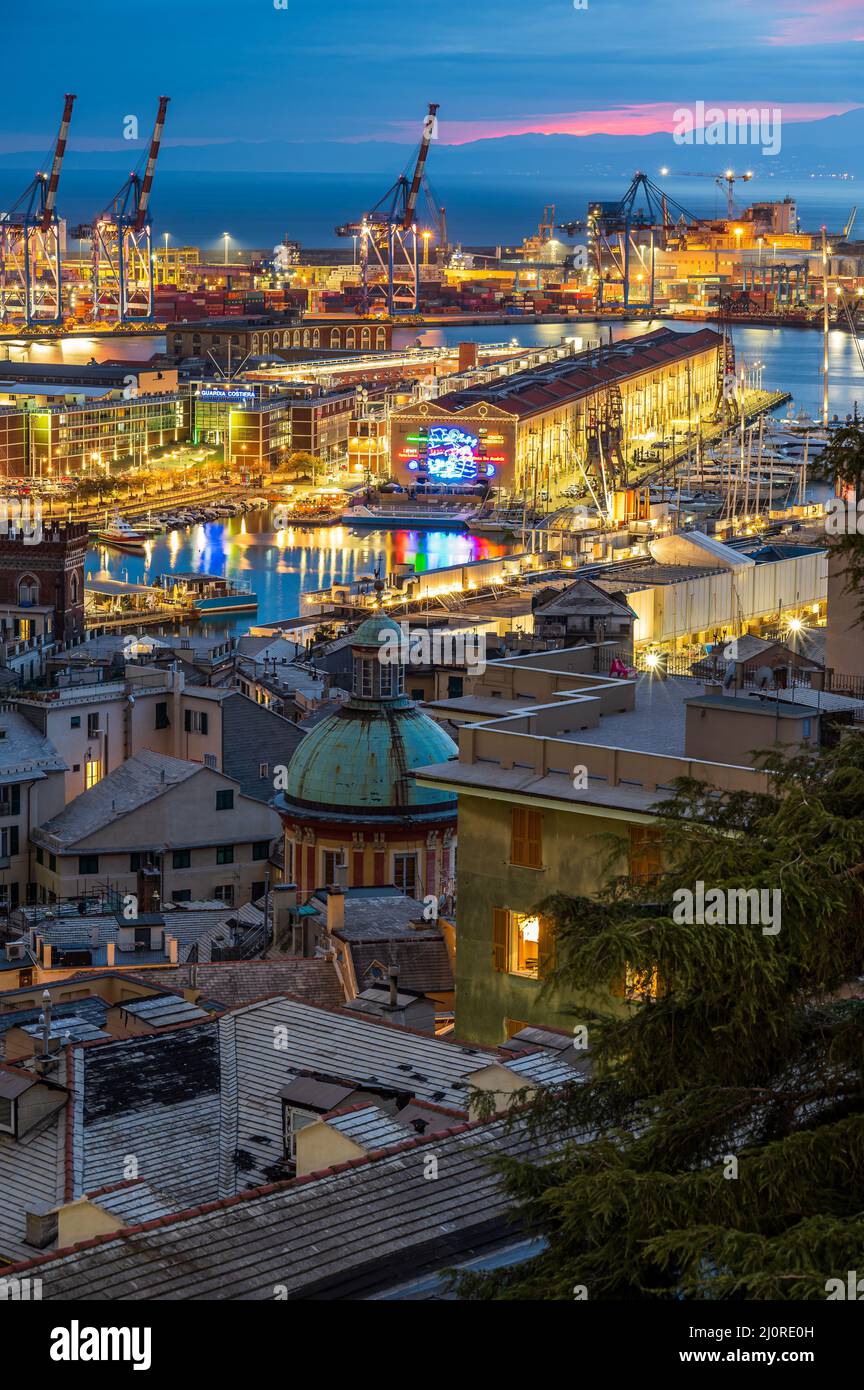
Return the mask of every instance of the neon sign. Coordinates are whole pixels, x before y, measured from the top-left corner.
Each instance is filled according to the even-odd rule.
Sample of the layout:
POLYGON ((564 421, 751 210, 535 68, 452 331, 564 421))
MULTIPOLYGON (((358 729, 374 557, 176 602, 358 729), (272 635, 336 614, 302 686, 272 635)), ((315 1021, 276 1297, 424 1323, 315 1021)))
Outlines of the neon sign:
POLYGON ((406 466, 413 471, 423 471, 439 482, 470 482, 482 477, 491 477, 496 472, 496 465, 485 456, 479 457, 480 437, 452 426, 431 426, 425 438, 421 437, 418 442, 425 445, 424 457, 410 457, 406 466))

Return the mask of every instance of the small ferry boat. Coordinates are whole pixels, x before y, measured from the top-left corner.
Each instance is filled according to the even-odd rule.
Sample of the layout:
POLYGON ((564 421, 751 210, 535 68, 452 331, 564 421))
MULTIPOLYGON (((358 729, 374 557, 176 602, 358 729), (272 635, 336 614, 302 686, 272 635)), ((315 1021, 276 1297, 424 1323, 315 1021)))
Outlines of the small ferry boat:
POLYGON ((100 542, 114 548, 137 553, 144 550, 147 538, 144 532, 133 527, 118 514, 114 515, 113 521, 96 531, 96 539, 100 542))
POLYGON ((378 507, 361 504, 344 510, 341 514, 341 523, 354 527, 396 528, 457 529, 463 530, 467 528, 472 517, 476 516, 476 508, 470 507, 447 508, 438 506, 420 507, 378 507))
POLYGON ((257 610, 258 600, 248 581, 192 571, 161 574, 158 582, 171 599, 187 607, 191 606, 201 617, 217 613, 257 610))

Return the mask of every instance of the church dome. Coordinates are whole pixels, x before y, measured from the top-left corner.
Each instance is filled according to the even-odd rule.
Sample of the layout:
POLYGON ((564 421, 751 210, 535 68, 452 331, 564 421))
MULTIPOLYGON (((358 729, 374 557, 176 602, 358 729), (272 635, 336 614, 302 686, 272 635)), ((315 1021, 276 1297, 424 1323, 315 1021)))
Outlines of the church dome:
POLYGON ((352 696, 339 710, 317 724, 300 743, 288 764, 285 789, 277 802, 278 809, 288 810, 292 804, 350 814, 362 811, 397 814, 403 810, 420 812, 456 808, 453 794, 419 786, 410 773, 419 766, 448 761, 459 752, 450 736, 404 694, 404 677, 407 637, 397 623, 383 615, 366 618, 352 637, 353 667, 352 696))

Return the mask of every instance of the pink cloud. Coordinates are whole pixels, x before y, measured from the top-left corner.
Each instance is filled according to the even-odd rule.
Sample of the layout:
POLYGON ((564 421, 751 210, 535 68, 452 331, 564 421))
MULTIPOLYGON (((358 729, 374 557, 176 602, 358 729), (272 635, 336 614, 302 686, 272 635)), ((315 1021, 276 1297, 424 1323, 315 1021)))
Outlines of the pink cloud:
POLYGON ((807 0, 787 0, 789 15, 774 22, 774 31, 766 35, 766 42, 776 46, 800 46, 846 42, 864 42, 864 22, 861 0, 822 0, 815 6, 807 0))
MULTIPOLYGON (((442 121, 440 131, 442 143, 456 145, 479 139, 533 133, 583 135, 601 134, 638 136, 655 133, 671 133, 675 125, 675 112, 688 104, 680 102, 622 106, 608 109, 459 121, 442 121)), ((842 114, 857 107, 854 102, 836 103, 814 102, 784 103, 777 103, 784 122, 804 121, 842 114)), ((374 138, 404 142, 417 136, 416 125, 405 122, 374 138)), ((730 100, 724 101, 705 101, 706 107, 715 106, 725 111, 731 108, 774 105, 761 99, 757 101, 730 100)), ((368 135, 354 138, 368 139, 368 135)))

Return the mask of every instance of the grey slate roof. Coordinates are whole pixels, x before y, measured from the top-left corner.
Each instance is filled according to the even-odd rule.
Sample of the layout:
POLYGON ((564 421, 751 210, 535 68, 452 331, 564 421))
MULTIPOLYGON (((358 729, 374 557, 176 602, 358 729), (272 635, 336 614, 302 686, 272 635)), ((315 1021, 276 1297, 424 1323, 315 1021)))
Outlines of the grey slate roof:
POLYGON ((577 1063, 584 1058, 584 1053, 579 1053, 574 1050, 570 1055, 573 1065, 561 1057, 555 1057, 544 1051, 529 1053, 507 1060, 505 1064, 509 1070, 516 1073, 525 1080, 526 1084, 533 1083, 539 1086, 553 1087, 584 1079, 575 1068, 577 1063))
POLYGON ((178 784, 201 772, 205 766, 143 749, 106 776, 93 787, 79 795, 55 817, 33 832, 33 840, 68 851, 82 840, 127 814, 151 802, 178 784))
POLYGON ((86 1248, 53 1255, 33 1267, 43 1281, 43 1300, 257 1300, 362 1297, 424 1271, 442 1268, 478 1249, 494 1247, 513 1238, 512 1209, 490 1164, 498 1153, 541 1160, 550 1152, 545 1141, 498 1120, 407 1143, 408 1147, 376 1159, 361 1158, 340 1171, 289 1183, 207 1211, 192 1212, 149 1229, 121 1232, 86 1248), (428 1181, 425 1159, 433 1153, 437 1159, 437 1179, 428 1181))
MULTIPOLYGON (((324 1079, 349 1083, 355 1086, 408 1094, 465 1110, 469 1087, 464 1079, 496 1056, 489 1048, 465 1046, 373 1021, 367 1015, 325 1011, 284 997, 248 1005, 219 1017, 223 1064, 223 1089, 228 1087, 228 1068, 234 1068, 230 1082, 237 1100, 233 1119, 223 1116, 223 1135, 233 1126, 232 1148, 243 1152, 243 1170, 236 1175, 237 1190, 258 1185, 269 1178, 275 1161, 281 1163, 283 1154, 281 1090, 300 1072, 313 1073, 324 1079)), ((230 1191, 235 1180, 234 1169, 222 1176, 230 1191)))
MULTIPOLYGON (((65 1108, 44 1124, 39 1124, 17 1140, 8 1135, 0 1134, 0 1255, 10 1259, 24 1260, 33 1257, 33 1247, 24 1243, 25 1213, 36 1205, 52 1207, 64 1199, 64 1178, 65 1108)), ((51 1080, 63 1085, 65 1076, 64 1053, 59 1071, 51 1080)), ((21 1070, 25 1079, 33 1075, 21 1070)))
POLYGON ((72 1171, 75 1194, 115 1185, 127 1176, 126 1161, 131 1154, 137 1160, 139 1177, 158 1186, 180 1204, 217 1195, 220 1156, 220 1073, 219 1040, 216 1023, 205 1022, 171 1031, 75 1049, 71 1064, 73 1092, 72 1171))
POLYGON ((453 991, 454 981, 450 960, 443 937, 437 932, 421 932, 408 939, 399 939, 382 942, 350 942, 350 948, 359 989, 385 977, 387 970, 392 965, 398 969, 398 983, 400 988, 421 993, 453 991), (383 977, 376 963, 383 967, 383 977))
POLYGON ((327 1124, 368 1152, 400 1143, 409 1135, 405 1128, 379 1107, 373 1104, 329 1114, 322 1117, 327 1124))
MULTIPOLYGON (((337 933, 344 940, 387 941, 397 936, 410 937, 416 933, 410 924, 423 921, 423 907, 420 902, 396 889, 375 888, 371 889, 350 889, 344 893, 344 924, 337 933)), ((319 889, 311 899, 311 904, 326 919, 327 892, 319 889)))
POLYGON ((218 1018, 147 1035, 73 1049, 74 1118, 72 1148, 74 1191, 79 1193, 115 1184, 123 1178, 125 1158, 132 1153, 138 1160, 138 1175, 181 1203, 230 1196, 284 1175, 282 1093, 302 1072, 358 1089, 405 1094, 465 1110, 468 1096, 466 1077, 497 1055, 491 1049, 473 1048, 278 996, 225 1012, 218 1018))
POLYGON ((274 766, 287 764, 305 735, 295 724, 236 691, 222 702, 223 729, 222 769, 226 775, 238 781, 243 794, 267 803, 274 795, 274 766), (269 774, 264 780, 260 776, 261 763, 268 764, 269 774))
POLYGON ((605 591, 588 579, 578 579, 561 591, 538 605, 534 612, 545 618, 552 617, 585 614, 599 615, 608 614, 635 616, 634 611, 621 595, 605 591))
POLYGON ((87 1194, 90 1200, 128 1225, 133 1225, 171 1215, 178 1211, 177 1204, 149 1184, 140 1180, 131 1180, 106 1191, 99 1191, 87 1194))
POLYGON ((22 715, 16 711, 8 709, 0 712, 0 782, 11 783, 33 777, 41 779, 50 771, 67 771, 67 764, 50 741, 45 737, 22 715))
POLYGON ((209 1017, 205 1011, 190 1002, 172 995, 159 995, 152 998, 124 1002, 121 1007, 124 1011, 153 1028, 162 1028, 209 1017))
MULTIPOLYGON (((59 1027, 65 1026, 66 1021, 73 1019, 83 1020, 95 1029, 102 1029, 109 1006, 105 1000, 96 995, 60 1005, 52 1000, 52 1022, 59 1027)), ((0 1056, 2 1056, 4 1034, 11 1028, 36 1024, 42 1012, 41 1007, 35 1007, 7 1012, 0 1012, 0 1056)), ((3 995, 4 1004, 14 999, 14 995, 3 995)))
POLYGON ((284 958, 278 959, 231 961, 163 968, 147 971, 143 978, 146 983, 154 982, 170 989, 198 988, 207 999, 217 1001, 227 1007, 234 1007, 276 993, 289 993, 314 1004, 336 1007, 344 1002, 345 995, 332 961, 318 958, 284 958))

